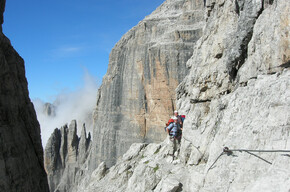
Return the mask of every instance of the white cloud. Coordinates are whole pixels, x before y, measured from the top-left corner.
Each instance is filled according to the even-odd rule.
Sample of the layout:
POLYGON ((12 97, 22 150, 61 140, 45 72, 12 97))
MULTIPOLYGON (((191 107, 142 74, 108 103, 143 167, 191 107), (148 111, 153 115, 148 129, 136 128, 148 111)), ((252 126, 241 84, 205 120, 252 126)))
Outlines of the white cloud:
POLYGON ((45 103, 39 99, 33 100, 39 123, 40 122, 43 147, 45 147, 47 141, 51 135, 55 128, 59 128, 67 123, 69 124, 75 118, 78 122, 78 131, 80 131, 82 124, 85 123, 88 131, 92 131, 92 113, 95 106, 98 86, 95 78, 91 76, 87 70, 85 70, 83 78, 84 82, 83 86, 75 91, 67 92, 63 92, 56 96, 56 98, 53 104, 55 107, 55 116, 48 116, 45 112, 45 103))
POLYGON ((59 51, 65 53, 74 53, 79 51, 83 48, 79 47, 62 47, 64 48, 60 48, 59 51))
POLYGON ((62 57, 75 56, 73 55, 77 54, 81 53, 84 49, 84 47, 78 46, 62 46, 62 47, 52 50, 52 55, 56 56, 57 57, 62 57))

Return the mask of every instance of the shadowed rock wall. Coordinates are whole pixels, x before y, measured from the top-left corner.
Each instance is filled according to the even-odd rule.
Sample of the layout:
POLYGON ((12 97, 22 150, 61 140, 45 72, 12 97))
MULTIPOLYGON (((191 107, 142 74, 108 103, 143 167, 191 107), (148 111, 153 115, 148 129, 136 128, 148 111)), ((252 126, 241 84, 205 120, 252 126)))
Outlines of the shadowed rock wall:
MULTIPOLYGON (((2 32, 2 28, 1 26, 0 39, 0 191, 7 191, 12 192, 27 191, 34 192, 49 191, 46 175, 43 164, 43 152, 40 134, 40 128, 34 108, 29 98, 27 82, 25 75, 24 61, 13 48, 9 40, 2 32)), ((3 15, 5 4, 5 0, 0 0, 0 21, 2 27, 3 19, 3 15)))

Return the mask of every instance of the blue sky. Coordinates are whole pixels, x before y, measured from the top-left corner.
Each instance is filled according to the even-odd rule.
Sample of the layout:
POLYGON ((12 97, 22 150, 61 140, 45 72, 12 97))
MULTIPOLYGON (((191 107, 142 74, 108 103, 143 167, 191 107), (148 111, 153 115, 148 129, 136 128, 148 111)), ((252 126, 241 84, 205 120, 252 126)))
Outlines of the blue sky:
POLYGON ((100 83, 107 70, 109 55, 110 51, 117 42, 125 33, 153 11, 165 0, 87 0, 83 1, 77 0, 52 0, 48 1, 26 0, 7 0, 4 18, 3 33, 10 39, 12 44, 17 51, 25 60, 26 71, 26 75, 29 85, 30 98, 33 99, 39 98, 45 101, 53 102, 54 96, 65 90, 74 90, 82 86, 84 70, 88 70, 100 83))

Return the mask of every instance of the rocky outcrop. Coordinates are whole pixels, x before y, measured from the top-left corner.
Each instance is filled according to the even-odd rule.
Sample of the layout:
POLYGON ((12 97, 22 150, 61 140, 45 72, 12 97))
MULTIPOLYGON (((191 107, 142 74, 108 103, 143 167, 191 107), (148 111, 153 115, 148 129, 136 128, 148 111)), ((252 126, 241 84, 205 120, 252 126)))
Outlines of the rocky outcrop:
MULTIPOLYGON (((254 149, 289 149, 289 107, 289 92, 286 87, 289 87, 289 71, 283 63, 289 62, 289 38, 287 38, 289 30, 289 2, 279 0, 273 1, 246 1, 211 1, 211 11, 205 28, 209 28, 210 32, 199 41, 191 59, 187 64, 191 69, 189 74, 178 89, 178 106, 184 113, 188 114, 184 129, 184 134, 189 142, 185 140, 181 148, 183 159, 193 165, 202 162, 207 162, 206 169, 209 169, 224 147, 254 149)), ((272 184, 265 182, 268 179, 277 177, 287 183, 288 173, 283 171, 275 176, 273 172, 278 173, 282 167, 288 168, 289 158, 285 158, 280 154, 268 154, 258 153, 264 158, 274 163, 271 166, 246 153, 244 154, 236 154, 236 158, 224 159, 225 165, 221 160, 217 162, 216 168, 210 169, 207 173, 202 187, 204 191, 209 191, 215 187, 217 191, 255 191, 256 187, 260 185, 271 191, 275 191, 277 186, 282 185, 281 190, 290 190, 277 180, 272 184)))
POLYGON ((87 169, 85 162, 88 157, 91 141, 90 132, 87 137, 85 124, 83 125, 80 138, 77 135, 77 124, 74 119, 69 126, 65 125, 59 129, 56 128, 50 138, 46 146, 44 155, 45 159, 45 168, 48 174, 48 178, 50 189, 50 191, 70 191, 74 184, 83 174, 87 169))
POLYGON ((55 117, 56 115, 56 111, 55 107, 56 108, 53 104, 49 103, 45 103, 44 105, 43 114, 48 117, 55 117))
MULTIPOLYGON (((77 189, 79 191, 110 191, 119 192, 124 191, 128 192, 149 191, 184 191, 188 192, 205 191, 289 191, 290 181, 290 156, 290 129, 289 125, 290 93, 287 89, 290 85, 290 70, 284 70, 283 72, 271 75, 260 75, 255 79, 249 81, 247 86, 238 88, 232 93, 210 102, 209 110, 203 122, 195 129, 191 128, 194 118, 189 116, 186 120, 182 141, 180 147, 176 142, 177 148, 169 139, 159 144, 133 144, 126 154, 109 170, 104 170, 102 163, 91 176, 84 179, 77 189), (224 146, 233 149, 288 150, 288 152, 274 153, 251 153, 234 151, 230 153, 223 152, 224 146)), ((203 113, 201 104, 196 104, 194 114, 203 113)))
POLYGON ((193 192, 200 191, 290 191, 290 157, 290 129, 289 125, 290 93, 287 89, 290 85, 290 73, 288 69, 272 75, 260 75, 255 79, 249 80, 246 87, 238 87, 234 92, 215 100, 211 101, 207 109, 201 104, 196 104, 192 107, 194 115, 203 114, 203 121, 199 117, 187 116, 181 145, 172 143, 169 139, 160 144, 133 144, 129 150, 117 161, 116 165, 107 170, 103 162, 92 174, 86 176, 74 191, 91 192, 95 191, 118 192, 168 191, 172 192, 179 191, 193 192), (224 146, 233 149, 276 150, 286 150, 279 153, 247 152, 223 152, 224 146), (201 121, 199 126, 195 127, 196 118, 201 121))
POLYGON ((93 156, 94 162, 91 166, 92 170, 100 161, 106 161, 108 166, 112 166, 116 161, 117 158, 127 151, 130 145, 135 142, 158 142, 163 140, 166 136, 163 128, 175 108, 175 103, 176 97, 175 90, 177 86, 183 79, 187 73, 186 62, 191 56, 193 51, 193 47, 202 34, 202 28, 204 25, 203 1, 199 0, 167 0, 155 11, 127 33, 122 38, 114 47, 110 55, 108 71, 104 78, 101 86, 98 92, 97 104, 94 116, 95 128, 94 126, 93 156))
POLYGON ((208 101, 233 91, 240 84, 245 84, 250 79, 255 78, 260 74, 267 74, 282 71, 284 68, 279 66, 289 61, 289 40, 288 35, 289 27, 288 20, 289 6, 281 7, 287 2, 275 1, 230 1, 219 0, 215 1, 206 1, 207 11, 208 16, 203 36, 198 42, 195 50, 191 59, 187 62, 187 66, 191 69, 189 74, 179 86, 178 94, 178 98, 182 103, 188 103, 190 99, 194 103, 208 101), (184 102, 183 99, 188 101, 184 102))
POLYGON ((2 32, 3 15, 5 4, 5 0, 0 0, 0 20, 1 24, 0 41, 0 124, 0 191, 7 191, 12 192, 23 191, 40 192, 49 190, 46 175, 43 164, 43 152, 40 134, 40 128, 34 108, 29 98, 27 82, 25 75, 24 61, 13 48, 9 40, 2 32))
POLYGON ((133 144, 128 152, 117 161, 116 165, 107 170, 104 162, 90 175, 86 176, 75 189, 81 191, 222 191, 289 191, 290 179, 289 167, 290 163, 289 153, 290 149, 290 110, 289 29, 289 16, 290 2, 282 0, 262 1, 242 0, 244 1, 208 0, 205 2, 206 23, 202 36, 197 42, 192 56, 188 61, 189 73, 177 89, 177 107, 186 117, 181 145, 174 146, 169 140, 159 144, 133 144), (281 150, 280 153, 272 152, 251 152, 244 149, 253 150, 281 150), (223 151, 226 146, 233 151, 223 151))

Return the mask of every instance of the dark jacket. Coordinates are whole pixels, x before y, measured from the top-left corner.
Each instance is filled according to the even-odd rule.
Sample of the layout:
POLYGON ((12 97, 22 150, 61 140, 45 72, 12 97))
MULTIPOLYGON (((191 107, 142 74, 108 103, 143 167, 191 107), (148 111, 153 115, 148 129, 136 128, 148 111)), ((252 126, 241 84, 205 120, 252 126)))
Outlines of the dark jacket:
POLYGON ((178 120, 177 121, 182 129, 183 126, 182 119, 180 115, 178 115, 177 118, 178 120))

